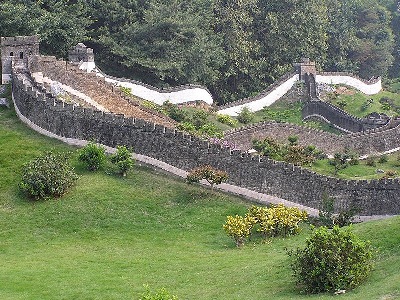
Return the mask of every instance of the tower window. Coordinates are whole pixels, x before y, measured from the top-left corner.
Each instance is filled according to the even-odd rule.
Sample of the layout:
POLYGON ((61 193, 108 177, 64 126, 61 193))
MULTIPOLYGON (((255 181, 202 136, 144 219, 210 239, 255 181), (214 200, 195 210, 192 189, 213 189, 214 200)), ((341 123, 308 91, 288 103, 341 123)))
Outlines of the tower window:
POLYGON ((12 52, 11 51, 9 56, 14 56, 14 53, 12 52))
POLYGON ((23 52, 20 52, 19 56, 21 60, 22 58, 23 60, 23 52))

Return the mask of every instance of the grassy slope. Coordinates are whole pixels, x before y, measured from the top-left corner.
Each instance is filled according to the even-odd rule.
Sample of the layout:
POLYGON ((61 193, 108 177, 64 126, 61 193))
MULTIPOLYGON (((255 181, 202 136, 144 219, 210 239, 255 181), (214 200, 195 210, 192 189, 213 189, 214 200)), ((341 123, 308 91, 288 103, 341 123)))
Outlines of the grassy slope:
MULTIPOLYGON (((302 296, 295 291, 289 268, 285 249, 303 245, 309 230, 305 230, 301 235, 288 239, 278 239, 263 245, 256 240, 239 250, 235 248, 233 243, 224 233, 221 227, 227 215, 242 214, 248 205, 237 198, 209 191, 196 186, 188 186, 181 181, 138 166, 125 180, 102 173, 90 174, 82 170, 76 162, 77 169, 81 176, 76 187, 61 199, 35 203, 25 201, 18 192, 17 184, 21 165, 31 157, 51 148, 60 150, 73 149, 53 140, 41 136, 24 127, 13 115, 13 111, 0 109, 0 259, 1 263, 0 282, 0 299, 137 299, 144 290, 143 284, 148 284, 154 289, 165 287, 181 299, 329 299, 336 297, 330 295, 314 296, 302 296)), ((400 296, 399 284, 400 250, 400 217, 355 226, 356 232, 364 238, 371 239, 374 245, 380 249, 375 271, 370 279, 361 287, 340 297, 344 299, 394 299, 400 296)))

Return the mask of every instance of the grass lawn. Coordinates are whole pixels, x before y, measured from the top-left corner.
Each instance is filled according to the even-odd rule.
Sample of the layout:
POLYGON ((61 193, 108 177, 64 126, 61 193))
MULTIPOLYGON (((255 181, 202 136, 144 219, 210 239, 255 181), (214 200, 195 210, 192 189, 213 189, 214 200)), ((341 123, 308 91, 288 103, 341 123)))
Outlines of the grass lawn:
POLYGON ((326 175, 330 176, 334 176, 345 179, 363 179, 367 180, 374 179, 379 179, 385 176, 385 173, 379 173, 382 171, 386 172, 394 171, 395 173, 394 177, 400 177, 400 168, 399 153, 394 153, 387 156, 388 162, 379 162, 379 157, 376 157, 374 160, 376 164, 372 166, 366 164, 366 160, 360 160, 358 165, 350 165, 344 169, 340 170, 336 176, 334 173, 334 166, 330 165, 328 159, 318 160, 312 165, 311 169, 317 173, 326 175))
POLYGON ((384 113, 390 116, 399 115, 400 109, 400 94, 391 92, 386 90, 383 90, 377 94, 373 95, 367 95, 357 91, 357 90, 349 88, 350 94, 339 94, 331 103, 338 106, 341 101, 345 101, 346 105, 342 109, 357 117, 364 117, 373 112, 384 113), (380 102, 381 98, 389 99, 391 105, 385 105, 380 102))
MULTIPOLYGON (((241 249, 236 249, 232 240, 223 233, 222 227, 227 215, 244 214, 249 204, 236 197, 211 191, 198 186, 188 186, 182 180, 161 174, 148 168, 136 166, 126 179, 102 172, 88 173, 77 163, 75 154, 72 160, 80 177, 75 187, 61 199, 33 202, 25 200, 18 190, 19 170, 30 158, 50 149, 63 151, 75 149, 40 135, 25 127, 15 116, 13 110, 0 108, 0 278, 0 299, 138 299, 145 290, 144 283, 154 290, 164 287, 181 299, 238 299, 335 299, 339 296, 323 295, 304 296, 296 291, 285 249, 304 245, 305 239, 311 231, 306 225, 301 235, 289 238, 277 238, 266 244, 254 239, 241 249)), ((365 239, 370 239, 377 250, 375 271, 364 285, 339 297, 343 299, 395 299, 400 297, 400 217, 353 226, 356 233, 365 239)))

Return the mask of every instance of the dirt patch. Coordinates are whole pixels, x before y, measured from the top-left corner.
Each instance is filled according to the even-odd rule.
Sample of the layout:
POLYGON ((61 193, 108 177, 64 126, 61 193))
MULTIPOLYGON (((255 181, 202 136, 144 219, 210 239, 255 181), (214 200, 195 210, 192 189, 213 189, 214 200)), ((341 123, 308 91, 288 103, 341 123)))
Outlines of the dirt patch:
POLYGON ((355 93, 355 91, 346 87, 347 86, 339 86, 335 89, 335 93, 341 95, 354 95, 355 93))

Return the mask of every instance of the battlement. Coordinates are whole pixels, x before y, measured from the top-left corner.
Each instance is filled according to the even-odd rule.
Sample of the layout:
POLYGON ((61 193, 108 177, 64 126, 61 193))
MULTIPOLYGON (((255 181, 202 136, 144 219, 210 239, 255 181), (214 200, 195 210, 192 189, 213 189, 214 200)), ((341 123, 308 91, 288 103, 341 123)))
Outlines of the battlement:
POLYGON ((1 37, 0 39, 1 43, 1 47, 7 46, 10 47, 15 47, 29 45, 39 45, 39 35, 34 35, 32 36, 25 36, 5 37, 1 37))

